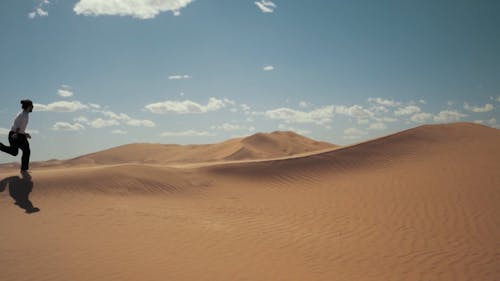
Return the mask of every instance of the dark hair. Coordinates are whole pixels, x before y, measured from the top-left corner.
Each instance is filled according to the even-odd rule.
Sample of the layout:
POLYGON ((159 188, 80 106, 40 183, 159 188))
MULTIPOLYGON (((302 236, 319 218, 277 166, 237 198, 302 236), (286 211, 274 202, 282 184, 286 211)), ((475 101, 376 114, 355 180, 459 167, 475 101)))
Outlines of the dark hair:
POLYGON ((23 109, 25 109, 29 107, 29 106, 33 106, 33 104, 31 100, 27 99, 23 100, 21 100, 22 108, 23 109))

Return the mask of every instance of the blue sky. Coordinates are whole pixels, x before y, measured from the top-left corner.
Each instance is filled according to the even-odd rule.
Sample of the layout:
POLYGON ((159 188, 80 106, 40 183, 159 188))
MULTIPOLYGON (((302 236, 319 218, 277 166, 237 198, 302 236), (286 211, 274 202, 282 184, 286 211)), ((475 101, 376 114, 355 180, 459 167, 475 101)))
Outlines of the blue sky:
MULTIPOLYGON (((312 138, 339 144, 354 143, 424 124, 472 121, 499 128, 500 119, 500 16, 500 3, 496 1, 319 1, 173 0, 80 1, 42 0, 24 1, 6 0, 0 2, 0 139, 5 144, 14 116, 20 110, 20 99, 29 98, 36 104, 28 126, 32 136, 32 160, 64 159, 127 143, 142 142, 192 144, 220 142, 229 138, 279 130, 292 130, 312 138)), ((0 153, 0 163, 19 160, 0 153)))

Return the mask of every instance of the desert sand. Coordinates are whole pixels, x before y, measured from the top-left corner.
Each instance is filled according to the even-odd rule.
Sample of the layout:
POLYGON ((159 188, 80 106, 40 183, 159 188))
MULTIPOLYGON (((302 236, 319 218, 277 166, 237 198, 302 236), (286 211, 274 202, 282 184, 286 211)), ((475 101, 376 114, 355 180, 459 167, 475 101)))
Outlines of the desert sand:
POLYGON ((148 153, 140 154, 142 144, 124 146, 98 153, 34 168, 29 177, 21 178, 16 168, 1 167, 0 172, 0 267, 0 280, 177 280, 416 280, 500 280, 500 130, 472 123, 456 123, 443 125, 425 125, 376 139, 344 147, 319 142, 313 143, 304 138, 284 133, 272 135, 258 134, 243 145, 241 139, 197 149, 183 146, 150 146, 148 153), (41 211, 28 214, 24 211, 36 208, 41 211), (277 152, 276 147, 289 147, 277 152))

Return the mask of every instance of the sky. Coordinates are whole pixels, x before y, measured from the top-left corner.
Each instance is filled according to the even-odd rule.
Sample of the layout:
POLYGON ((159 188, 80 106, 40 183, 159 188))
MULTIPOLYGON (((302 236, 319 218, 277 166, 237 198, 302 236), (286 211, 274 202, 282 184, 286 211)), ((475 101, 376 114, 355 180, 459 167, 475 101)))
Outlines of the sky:
MULTIPOLYGON (((0 141, 8 144, 7 135, 20 108, 20 99, 30 98, 36 104, 28 125, 32 160, 66 159, 128 143, 207 144, 263 132, 290 130, 314 139, 344 145, 361 142, 421 125, 457 122, 475 122, 500 129, 500 1, 361 0, 357 1, 318 0, 314 1, 294 0, 253 1, 241 0, 136 0, 110 1, 88 0, 2 0, 0 6, 0 141)), ((1 152, 0 163, 20 160, 1 152)))

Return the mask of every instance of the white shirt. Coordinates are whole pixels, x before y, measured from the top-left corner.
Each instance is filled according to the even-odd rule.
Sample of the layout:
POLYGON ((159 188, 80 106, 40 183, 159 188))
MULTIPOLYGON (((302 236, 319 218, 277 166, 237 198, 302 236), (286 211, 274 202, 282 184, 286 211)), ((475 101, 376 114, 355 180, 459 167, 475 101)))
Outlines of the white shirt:
POLYGON ((19 127, 19 133, 25 134, 25 132, 29 119, 29 113, 23 110, 24 111, 19 112, 14 121, 14 123, 11 129, 12 131, 16 132, 16 131, 19 127))

